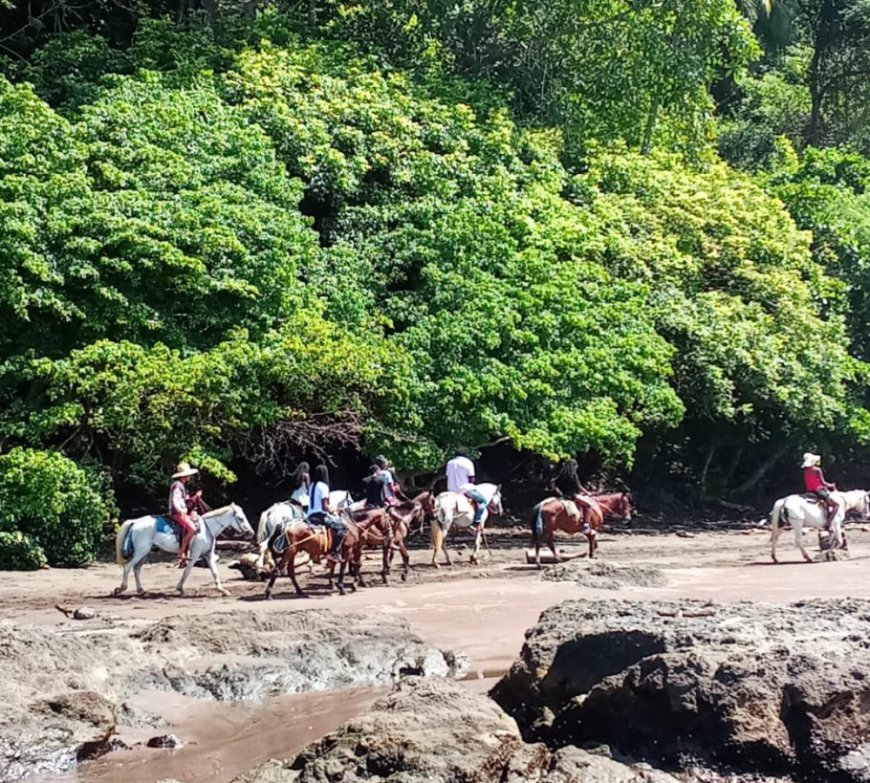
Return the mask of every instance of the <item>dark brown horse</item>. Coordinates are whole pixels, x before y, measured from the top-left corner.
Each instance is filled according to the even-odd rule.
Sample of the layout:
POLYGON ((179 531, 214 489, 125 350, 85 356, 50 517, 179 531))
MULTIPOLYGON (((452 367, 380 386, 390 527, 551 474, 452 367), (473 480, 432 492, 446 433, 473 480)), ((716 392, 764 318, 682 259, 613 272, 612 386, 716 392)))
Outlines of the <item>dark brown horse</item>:
MULTIPOLYGON (((266 589, 266 598, 270 600, 277 576, 285 571, 291 580, 298 596, 306 595, 297 582, 295 571, 295 557, 298 552, 306 552, 314 563, 320 563, 329 550, 329 536, 326 528, 321 526, 310 526, 304 520, 289 520, 285 529, 276 529, 269 540, 269 547, 275 566, 266 589), (285 543, 282 539, 286 540, 286 548, 280 545, 285 543)), ((347 528, 347 532, 341 546, 341 563, 336 585, 341 595, 345 595, 344 575, 349 562, 353 570, 355 564, 354 553, 356 548, 370 526, 376 523, 377 516, 358 523, 349 518, 343 510, 340 513, 347 528)), ((357 575, 349 587, 355 592, 357 575)), ((329 585, 332 589, 332 575, 330 571, 329 585)))
MULTIPOLYGON (((414 523, 421 524, 430 521, 434 513, 434 495, 430 492, 422 492, 411 501, 388 509, 375 508, 352 513, 352 518, 359 524, 366 527, 353 554, 352 562, 359 587, 366 587, 362 574, 363 550, 382 550, 384 555, 382 571, 382 582, 388 585, 392 560, 396 551, 400 552, 403 562, 402 582, 406 580, 409 570, 409 554, 405 543, 414 523)), ((329 567, 330 573, 335 566, 331 563, 329 567)))
POLYGON ((546 542, 553 554, 558 559, 554 542, 554 534, 557 529, 569 533, 585 533, 589 544, 589 557, 593 559, 597 544, 597 533, 605 518, 619 518, 629 520, 631 516, 631 496, 627 493, 592 495, 588 511, 588 531, 583 530, 584 521, 582 512, 572 500, 552 497, 540 502, 535 508, 532 523, 532 539, 535 549, 536 566, 541 569, 540 558, 540 547, 542 542, 546 542))

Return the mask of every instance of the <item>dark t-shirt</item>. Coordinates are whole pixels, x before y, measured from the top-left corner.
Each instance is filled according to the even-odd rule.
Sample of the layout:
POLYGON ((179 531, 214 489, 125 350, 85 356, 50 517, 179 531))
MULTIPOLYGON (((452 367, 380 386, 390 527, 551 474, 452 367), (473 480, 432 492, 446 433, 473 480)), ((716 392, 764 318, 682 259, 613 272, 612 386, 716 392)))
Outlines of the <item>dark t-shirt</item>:
POLYGON ((560 475, 555 479, 554 484, 564 496, 571 497, 584 491, 579 481, 564 475, 560 475))
POLYGON ((364 479, 365 489, 365 496, 366 504, 370 506, 383 507, 384 503, 382 488, 382 484, 379 476, 369 476, 364 479))

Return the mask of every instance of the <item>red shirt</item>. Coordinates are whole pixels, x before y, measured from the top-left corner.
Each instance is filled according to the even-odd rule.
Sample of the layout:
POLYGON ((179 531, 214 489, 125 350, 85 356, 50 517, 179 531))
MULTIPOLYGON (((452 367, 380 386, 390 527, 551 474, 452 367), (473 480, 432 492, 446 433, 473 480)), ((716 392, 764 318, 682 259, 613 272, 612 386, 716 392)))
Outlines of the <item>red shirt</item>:
POLYGON ((806 492, 814 492, 826 486, 821 468, 817 467, 810 467, 803 469, 803 471, 806 492))

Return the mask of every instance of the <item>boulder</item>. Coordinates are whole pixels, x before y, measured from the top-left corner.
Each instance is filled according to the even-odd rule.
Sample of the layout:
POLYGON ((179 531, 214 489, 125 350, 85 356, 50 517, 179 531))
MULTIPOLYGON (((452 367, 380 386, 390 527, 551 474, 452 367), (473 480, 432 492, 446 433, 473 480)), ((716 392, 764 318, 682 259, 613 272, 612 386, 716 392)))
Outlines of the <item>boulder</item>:
POLYGON ((716 604, 707 602, 645 603, 614 601, 566 602, 545 612, 529 633, 519 659, 491 695, 521 723, 526 739, 545 740, 552 748, 592 741, 609 743, 617 751, 655 763, 683 768, 696 761, 735 770, 847 783, 870 781, 870 767, 864 753, 870 746, 870 601, 814 601, 781 607, 753 604, 716 604))
POLYGON ((572 747, 552 753, 542 744, 524 744, 515 722, 489 699, 447 680, 410 678, 400 682, 391 694, 374 705, 372 712, 347 722, 341 728, 305 749, 293 760, 281 761, 274 760, 236 779, 235 783, 411 783, 415 781, 430 783, 580 783, 677 783, 670 775, 652 770, 640 770, 603 756, 572 747))

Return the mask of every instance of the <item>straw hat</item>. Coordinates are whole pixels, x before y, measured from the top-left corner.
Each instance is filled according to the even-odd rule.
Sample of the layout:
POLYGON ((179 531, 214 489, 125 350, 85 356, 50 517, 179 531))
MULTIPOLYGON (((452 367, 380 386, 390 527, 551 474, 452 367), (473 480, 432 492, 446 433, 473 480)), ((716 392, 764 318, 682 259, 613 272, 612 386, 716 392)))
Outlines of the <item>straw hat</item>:
POLYGON ((183 478, 195 475, 199 473, 199 470, 191 467, 189 463, 181 462, 176 467, 176 472, 170 477, 173 479, 183 478))
POLYGON ((803 454, 803 460, 801 468, 815 467, 821 463, 821 456, 808 452, 803 454))

